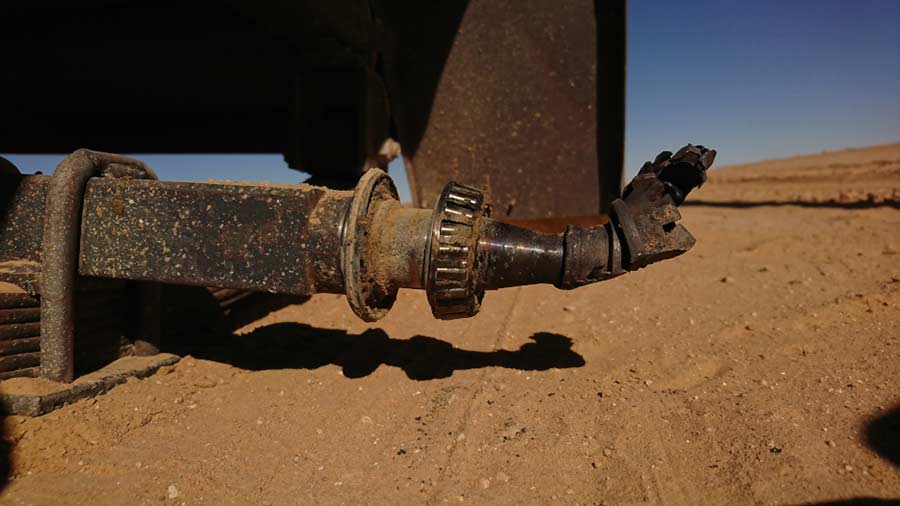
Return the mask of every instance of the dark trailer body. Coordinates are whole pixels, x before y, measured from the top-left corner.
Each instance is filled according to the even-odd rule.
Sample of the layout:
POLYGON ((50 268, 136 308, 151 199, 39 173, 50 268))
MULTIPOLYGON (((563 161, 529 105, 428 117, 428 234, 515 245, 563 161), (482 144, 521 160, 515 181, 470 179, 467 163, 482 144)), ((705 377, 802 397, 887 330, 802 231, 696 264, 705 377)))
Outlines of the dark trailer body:
POLYGON ((432 207, 448 179, 490 191, 496 203, 496 217, 532 218, 593 215, 604 211, 620 190, 622 169, 625 59, 625 0, 516 1, 302 0, 289 1, 161 2, 96 0, 85 2, 7 2, 0 9, 0 52, 4 68, 0 78, 0 153, 68 153, 82 147, 117 153, 283 153, 289 166, 313 174, 316 181, 350 188, 366 168, 383 165, 396 149, 385 140, 400 142, 407 166, 415 206, 432 207))

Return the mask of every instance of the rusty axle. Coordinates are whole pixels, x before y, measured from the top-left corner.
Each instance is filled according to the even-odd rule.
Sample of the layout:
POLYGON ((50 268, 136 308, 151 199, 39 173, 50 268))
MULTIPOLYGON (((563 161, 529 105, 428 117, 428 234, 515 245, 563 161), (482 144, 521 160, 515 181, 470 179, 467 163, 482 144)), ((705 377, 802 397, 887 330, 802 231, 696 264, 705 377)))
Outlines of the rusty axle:
MULTIPOLYGON (((354 312, 365 321, 377 321, 389 311, 400 288, 425 289, 435 317, 445 319, 476 315, 486 290, 540 283, 569 289, 608 279, 687 251, 695 240, 678 222, 678 206, 690 190, 702 183, 716 153, 701 146, 688 146, 674 155, 665 153, 645 166, 612 207, 608 223, 587 227, 569 226, 564 234, 541 233, 491 219, 489 197, 476 189, 450 182, 432 210, 403 207, 388 174, 374 168, 365 174, 354 191, 337 191, 309 185, 286 186, 168 182, 148 178, 149 168, 129 159, 80 149, 63 163, 53 177, 3 174, 7 214, 0 230, 0 260, 8 265, 40 265, 40 269, 26 269, 11 280, 41 296, 43 376, 71 381, 72 292, 76 273, 84 280, 100 278, 206 286, 290 294, 345 293, 354 312), (73 166, 80 171, 75 178, 68 173, 73 166)), ((152 321, 152 311, 136 317, 152 321)))

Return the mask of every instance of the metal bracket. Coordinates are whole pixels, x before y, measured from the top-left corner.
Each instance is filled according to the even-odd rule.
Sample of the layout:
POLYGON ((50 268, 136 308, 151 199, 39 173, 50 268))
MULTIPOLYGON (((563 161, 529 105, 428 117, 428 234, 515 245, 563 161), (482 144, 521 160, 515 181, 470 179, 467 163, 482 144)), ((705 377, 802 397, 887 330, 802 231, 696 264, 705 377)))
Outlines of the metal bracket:
MULTIPOLYGON (((77 269, 83 198, 87 183, 90 178, 99 176, 156 179, 156 175, 149 166, 140 161, 122 156, 83 149, 79 149, 64 159, 57 167, 51 179, 47 195, 42 247, 41 278, 41 376, 54 381, 69 382, 74 381, 74 297, 77 269)), ((147 285, 146 291, 140 296, 142 307, 159 306, 159 285, 147 285)), ((144 335, 144 340, 150 340, 151 350, 144 348, 144 352, 156 350, 153 340, 158 339, 158 333, 151 330, 144 335)), ((148 318, 142 318, 147 325, 151 324, 148 318)))
POLYGON ((365 173, 358 184, 346 216, 342 234, 341 265, 347 298, 354 313, 364 321, 373 322, 382 318, 388 313, 394 302, 396 296, 376 297, 371 293, 373 283, 367 279, 370 268, 366 266, 365 261, 370 239, 368 235, 371 215, 378 200, 389 199, 398 200, 397 191, 387 172, 372 168, 365 173))

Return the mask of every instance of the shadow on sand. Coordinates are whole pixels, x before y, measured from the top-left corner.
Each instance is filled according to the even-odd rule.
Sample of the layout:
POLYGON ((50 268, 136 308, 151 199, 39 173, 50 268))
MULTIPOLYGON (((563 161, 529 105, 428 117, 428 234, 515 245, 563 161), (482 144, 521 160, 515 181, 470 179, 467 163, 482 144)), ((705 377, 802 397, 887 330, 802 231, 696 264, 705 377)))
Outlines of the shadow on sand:
POLYGON ((195 357, 227 363, 248 370, 283 369, 313 369, 332 364, 342 367, 345 377, 358 378, 369 375, 382 364, 401 368, 411 380, 426 380, 449 377, 454 371, 487 367, 501 367, 528 371, 580 367, 585 364, 584 358, 571 349, 572 341, 568 337, 551 333, 538 333, 531 336, 532 341, 514 351, 502 350, 484 352, 460 349, 447 342, 432 337, 416 336, 407 340, 393 339, 381 329, 371 329, 356 335, 340 330, 317 328, 297 323, 276 323, 240 336, 234 335, 200 347, 172 350, 182 353, 189 353, 195 357))
POLYGON ((778 201, 774 200, 760 201, 731 201, 693 200, 688 199, 681 205, 693 207, 746 208, 780 206, 791 206, 811 208, 859 209, 877 208, 884 207, 896 209, 900 209, 900 201, 892 200, 888 200, 876 202, 866 200, 846 203, 829 201, 819 202, 792 200, 778 201))
POLYGON ((865 439, 866 445, 887 461, 900 468, 900 404, 868 422, 865 429, 865 439))
MULTIPOLYGON (((900 405, 899 405, 866 423, 864 430, 864 436, 865 444, 883 458, 900 468, 900 405)), ((801 506, 900 506, 900 499, 892 499, 869 497, 856 497, 858 498, 811 503, 805 503, 801 506)))
POLYGON ((797 506, 900 506, 900 500, 892 499, 884 499, 872 497, 859 497, 850 499, 830 501, 811 503, 805 503, 797 506))

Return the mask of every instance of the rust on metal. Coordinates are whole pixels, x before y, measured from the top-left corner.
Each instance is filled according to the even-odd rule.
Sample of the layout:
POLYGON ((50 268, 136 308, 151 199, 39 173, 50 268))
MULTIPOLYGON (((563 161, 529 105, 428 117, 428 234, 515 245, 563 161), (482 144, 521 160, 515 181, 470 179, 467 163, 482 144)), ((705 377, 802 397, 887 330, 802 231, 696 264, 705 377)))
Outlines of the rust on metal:
POLYGON ((538 232, 551 233, 564 233, 569 226, 591 227, 590 226, 602 225, 608 222, 608 215, 604 214, 596 214, 598 215, 575 216, 566 216, 545 218, 525 219, 504 218, 500 221, 506 223, 538 232))
POLYGON ((1 292, 0 297, 0 379, 27 376, 35 376, 39 369, 40 333, 40 312, 39 301, 34 297, 26 293, 11 292, 1 292), (35 353, 38 357, 36 361, 35 353))
POLYGON ((0 340, 15 339, 27 337, 38 336, 41 334, 41 322, 34 322, 32 323, 27 323, 9 324, 0 326, 0 340))
POLYGON ((436 203, 446 182, 451 180, 488 191, 493 198, 495 219, 601 214, 620 191, 623 157, 625 58, 625 0, 548 2, 537 0, 510 2, 475 0, 467 2, 422 3, 418 4, 387 2, 383 15, 389 41, 384 55, 386 84, 391 94, 392 115, 403 150, 415 205, 430 208, 436 203))
POLYGON ((114 177, 143 178, 156 178, 155 173, 142 162, 123 156, 80 149, 67 157, 59 164, 50 180, 47 192, 42 242, 41 257, 42 360, 41 365, 43 377, 57 381, 72 382, 75 373, 74 352, 75 318, 74 298, 80 237, 80 224, 83 196, 88 180, 96 176, 107 175, 114 177))
MULTIPOLYGON (((40 366, 36 366, 7 372, 0 373, 0 380, 3 380, 18 377, 38 377, 40 374, 40 366)), ((14 412, 10 412, 10 414, 15 414, 14 412)), ((0 402, 2 402, 1 398, 0 402)))
POLYGON ((365 321, 376 321, 386 315, 395 301, 397 288, 387 291, 378 290, 376 261, 367 254, 370 250, 370 243, 375 243, 376 237, 369 234, 380 205, 385 201, 398 201, 397 189, 387 174, 377 168, 367 172, 360 181, 347 212, 341 239, 340 257, 346 295, 351 308, 356 315, 365 321))
POLYGON ((429 241, 425 251, 425 286, 433 315, 438 318, 447 319, 471 317, 478 313, 485 289, 479 287, 480 277, 476 269, 470 267, 475 264, 478 241, 482 219, 490 216, 491 207, 489 198, 479 190, 455 183, 449 183, 444 189, 436 204, 432 218, 429 241))
MULTIPOLYGON (((106 392, 115 386, 124 383, 130 378, 147 378, 162 367, 176 363, 181 358, 171 354, 161 353, 152 357, 130 357, 118 362, 114 362, 97 371, 79 378, 76 382, 59 385, 57 390, 44 394, 10 394, 0 393, 0 408, 4 413, 28 416, 39 416, 81 399, 95 396, 106 392)), ((0 379, 17 376, 36 376, 40 368, 34 368, 21 369, 10 377, 0 371, 0 379)))
POLYGON ((28 308, 39 307, 40 303, 35 297, 26 293, 0 293, 0 308, 5 309, 28 308))
POLYGON ((675 223, 682 218, 677 208, 692 189, 701 185, 707 180, 706 171, 713 163, 716 152, 701 146, 687 145, 674 154, 667 151, 660 154, 653 163, 647 162, 638 174, 625 190, 622 199, 613 202, 614 216, 623 232, 623 236, 629 256, 629 270, 635 270, 649 264, 677 256, 691 248, 696 241, 682 225, 675 223))
POLYGON ((238 302, 247 298, 253 296, 254 292, 239 289, 225 288, 210 288, 210 292, 219 304, 224 308, 231 306, 238 302))
POLYGON ((342 293, 343 285, 338 253, 343 214, 352 194, 308 186, 272 186, 115 180, 96 178, 88 183, 83 221, 80 271, 81 275, 164 282, 205 287, 211 286, 289 294, 307 294, 319 292, 342 293))
POLYGON ((40 307, 33 307, 31 308, 20 308, 0 309, 0 325, 12 323, 19 323, 36 322, 40 321, 40 307))
MULTIPOLYGON (((50 178, 45 176, 24 176, 13 174, 0 175, 0 201, 2 208, 0 215, 0 242, 3 246, 0 250, 0 280, 23 286, 31 285, 34 289, 39 285, 42 237, 47 193, 50 178)), ((3 301, 3 297, 9 297, 13 294, 0 294, 0 307, 9 307, 3 301)))
POLYGON ((29 353, 22 353, 0 356, 0 372, 10 372, 27 368, 39 366, 41 363, 41 352, 31 352, 29 353))
POLYGON ((36 352, 40 351, 40 337, 36 335, 32 337, 28 337, 6 340, 0 340, 0 356, 4 356, 13 355, 21 353, 36 352))

